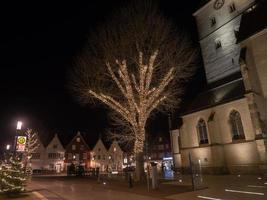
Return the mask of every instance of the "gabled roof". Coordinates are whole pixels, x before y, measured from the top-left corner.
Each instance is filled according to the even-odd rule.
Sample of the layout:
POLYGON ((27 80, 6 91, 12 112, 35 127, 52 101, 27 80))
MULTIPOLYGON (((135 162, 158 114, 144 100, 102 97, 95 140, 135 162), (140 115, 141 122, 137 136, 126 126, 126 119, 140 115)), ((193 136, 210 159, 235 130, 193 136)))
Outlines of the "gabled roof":
POLYGON ((262 1, 258 1, 258 3, 254 5, 249 9, 242 15, 241 22, 237 38, 237 43, 239 43, 249 38, 250 37, 266 28, 267 28, 267 1, 265 0, 260 0, 262 1))
POLYGON ((95 148, 99 145, 104 147, 105 151, 107 151, 108 153, 108 151, 101 138, 99 138, 92 150, 95 151, 95 148))
POLYGON ((108 150, 109 152, 113 150, 111 148, 115 146, 119 148, 121 152, 122 151, 123 152, 122 148, 120 146, 116 140, 114 140, 111 144, 108 150))
POLYGON ((52 139, 46 147, 47 148, 52 142, 56 140, 62 148, 63 149, 65 149, 60 140, 57 133, 56 133, 52 139))
POLYGON ((73 138, 68 144, 66 147, 66 149, 70 147, 72 143, 76 140, 77 137, 80 137, 81 141, 85 144, 87 149, 90 150, 90 147, 89 147, 81 133, 78 131, 77 133, 73 138))

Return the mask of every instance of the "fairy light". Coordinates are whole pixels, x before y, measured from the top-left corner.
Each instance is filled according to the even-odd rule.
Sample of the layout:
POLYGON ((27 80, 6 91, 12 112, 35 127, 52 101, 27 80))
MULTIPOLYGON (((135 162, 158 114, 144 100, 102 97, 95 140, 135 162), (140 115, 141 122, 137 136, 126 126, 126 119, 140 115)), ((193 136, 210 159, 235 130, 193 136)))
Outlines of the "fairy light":
POLYGON ((163 103, 168 97, 163 94, 166 88, 174 78, 174 67, 170 68, 168 72, 165 74, 156 87, 151 87, 151 84, 155 67, 155 61, 158 55, 158 51, 155 51, 149 58, 147 63, 144 62, 144 57, 142 52, 139 52, 138 66, 136 74, 130 73, 125 59, 121 61, 116 60, 116 64, 119 66, 117 73, 115 74, 112 69, 110 63, 106 63, 107 68, 110 76, 115 83, 122 95, 126 100, 125 104, 120 103, 119 100, 113 99, 110 94, 105 94, 91 90, 88 91, 91 95, 114 110, 124 119, 131 125, 132 130, 134 133, 134 149, 135 153, 139 153, 143 152, 144 143, 145 139, 145 126, 148 118, 153 110, 163 103))

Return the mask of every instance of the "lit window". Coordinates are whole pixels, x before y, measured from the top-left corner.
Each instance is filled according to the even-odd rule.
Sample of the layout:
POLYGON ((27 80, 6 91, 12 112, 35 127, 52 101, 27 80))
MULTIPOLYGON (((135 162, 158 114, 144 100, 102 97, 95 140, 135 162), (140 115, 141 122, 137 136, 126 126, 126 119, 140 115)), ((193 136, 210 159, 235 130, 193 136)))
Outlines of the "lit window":
POLYGON ((76 145, 72 145, 72 150, 76 150, 76 145))
POLYGON ((77 137, 76 140, 76 142, 80 142, 80 137, 77 137))
POLYGON ((116 151, 116 147, 115 146, 113 150, 114 150, 115 153, 116 151))
POLYGON ((159 137, 159 142, 162 142, 162 137, 159 137))
POLYGON ((208 142, 207 128, 206 125, 205 121, 202 119, 201 118, 198 122, 197 129, 199 136, 199 143, 202 144, 207 144, 208 142))
POLYGON ((229 12, 232 13, 237 10, 236 9, 236 8, 234 3, 231 3, 229 6, 229 12))
POLYGON ((232 137, 233 140, 240 139, 245 139, 245 138, 242 122, 241 118, 240 113, 234 110, 230 113, 229 120, 229 122, 231 127, 232 137))
POLYGON ((216 22, 216 21, 215 17, 211 17, 210 19, 210 23, 211 27, 215 26, 216 22))

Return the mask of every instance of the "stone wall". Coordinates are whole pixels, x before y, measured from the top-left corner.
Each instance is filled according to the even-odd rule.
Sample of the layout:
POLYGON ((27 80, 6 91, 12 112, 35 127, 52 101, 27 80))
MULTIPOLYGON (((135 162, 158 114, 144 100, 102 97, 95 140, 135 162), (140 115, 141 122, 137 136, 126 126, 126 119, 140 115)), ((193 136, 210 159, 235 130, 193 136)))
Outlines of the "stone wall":
POLYGON ((193 162, 197 162, 200 160, 204 173, 259 173, 259 165, 260 161, 259 154, 255 138, 255 135, 246 98, 242 98, 228 103, 183 116, 183 124, 180 130, 180 136, 181 144, 180 148, 181 152, 181 167, 186 171, 189 167, 189 161, 188 157, 190 152, 193 162), (236 110, 240 113, 245 136, 245 140, 232 140, 231 129, 229 122, 229 115, 232 110, 236 110), (204 145, 200 144, 197 129, 197 124, 199 119, 204 119, 207 125, 212 112, 214 115, 212 125, 207 126, 209 143, 204 145))

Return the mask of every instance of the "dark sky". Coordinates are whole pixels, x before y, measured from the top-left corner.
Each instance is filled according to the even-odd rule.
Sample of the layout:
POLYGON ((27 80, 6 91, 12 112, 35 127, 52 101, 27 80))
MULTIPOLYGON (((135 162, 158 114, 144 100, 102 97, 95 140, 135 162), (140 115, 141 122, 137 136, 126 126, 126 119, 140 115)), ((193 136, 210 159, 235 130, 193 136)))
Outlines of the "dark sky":
MULTIPOLYGON (((24 123, 24 127, 31 127, 36 129, 44 134, 50 134, 56 131, 65 134, 79 130, 91 133, 93 138, 99 133, 104 131, 107 126, 107 119, 103 108, 99 107, 93 108, 80 106, 71 95, 66 88, 67 84, 67 72, 73 63, 73 60, 85 43, 88 32, 93 31, 95 26, 110 16, 113 10, 121 5, 121 1, 115 1, 91 0, 84 3, 80 3, 76 1, 60 3, 27 3, 24 1, 16 4, 13 2, 8 5, 1 5, 0 28, 0 96, 0 144, 6 143, 14 134, 17 120, 22 120, 24 123)), ((200 0, 180 1, 163 0, 159 2, 163 13, 169 17, 177 24, 186 28, 192 36, 192 39, 196 41, 197 35, 193 18, 192 13, 198 6, 200 0)), ((167 120, 163 117, 166 122, 162 127, 153 126, 155 129, 166 128, 167 120)), ((162 120, 160 116, 158 120, 162 120)))

